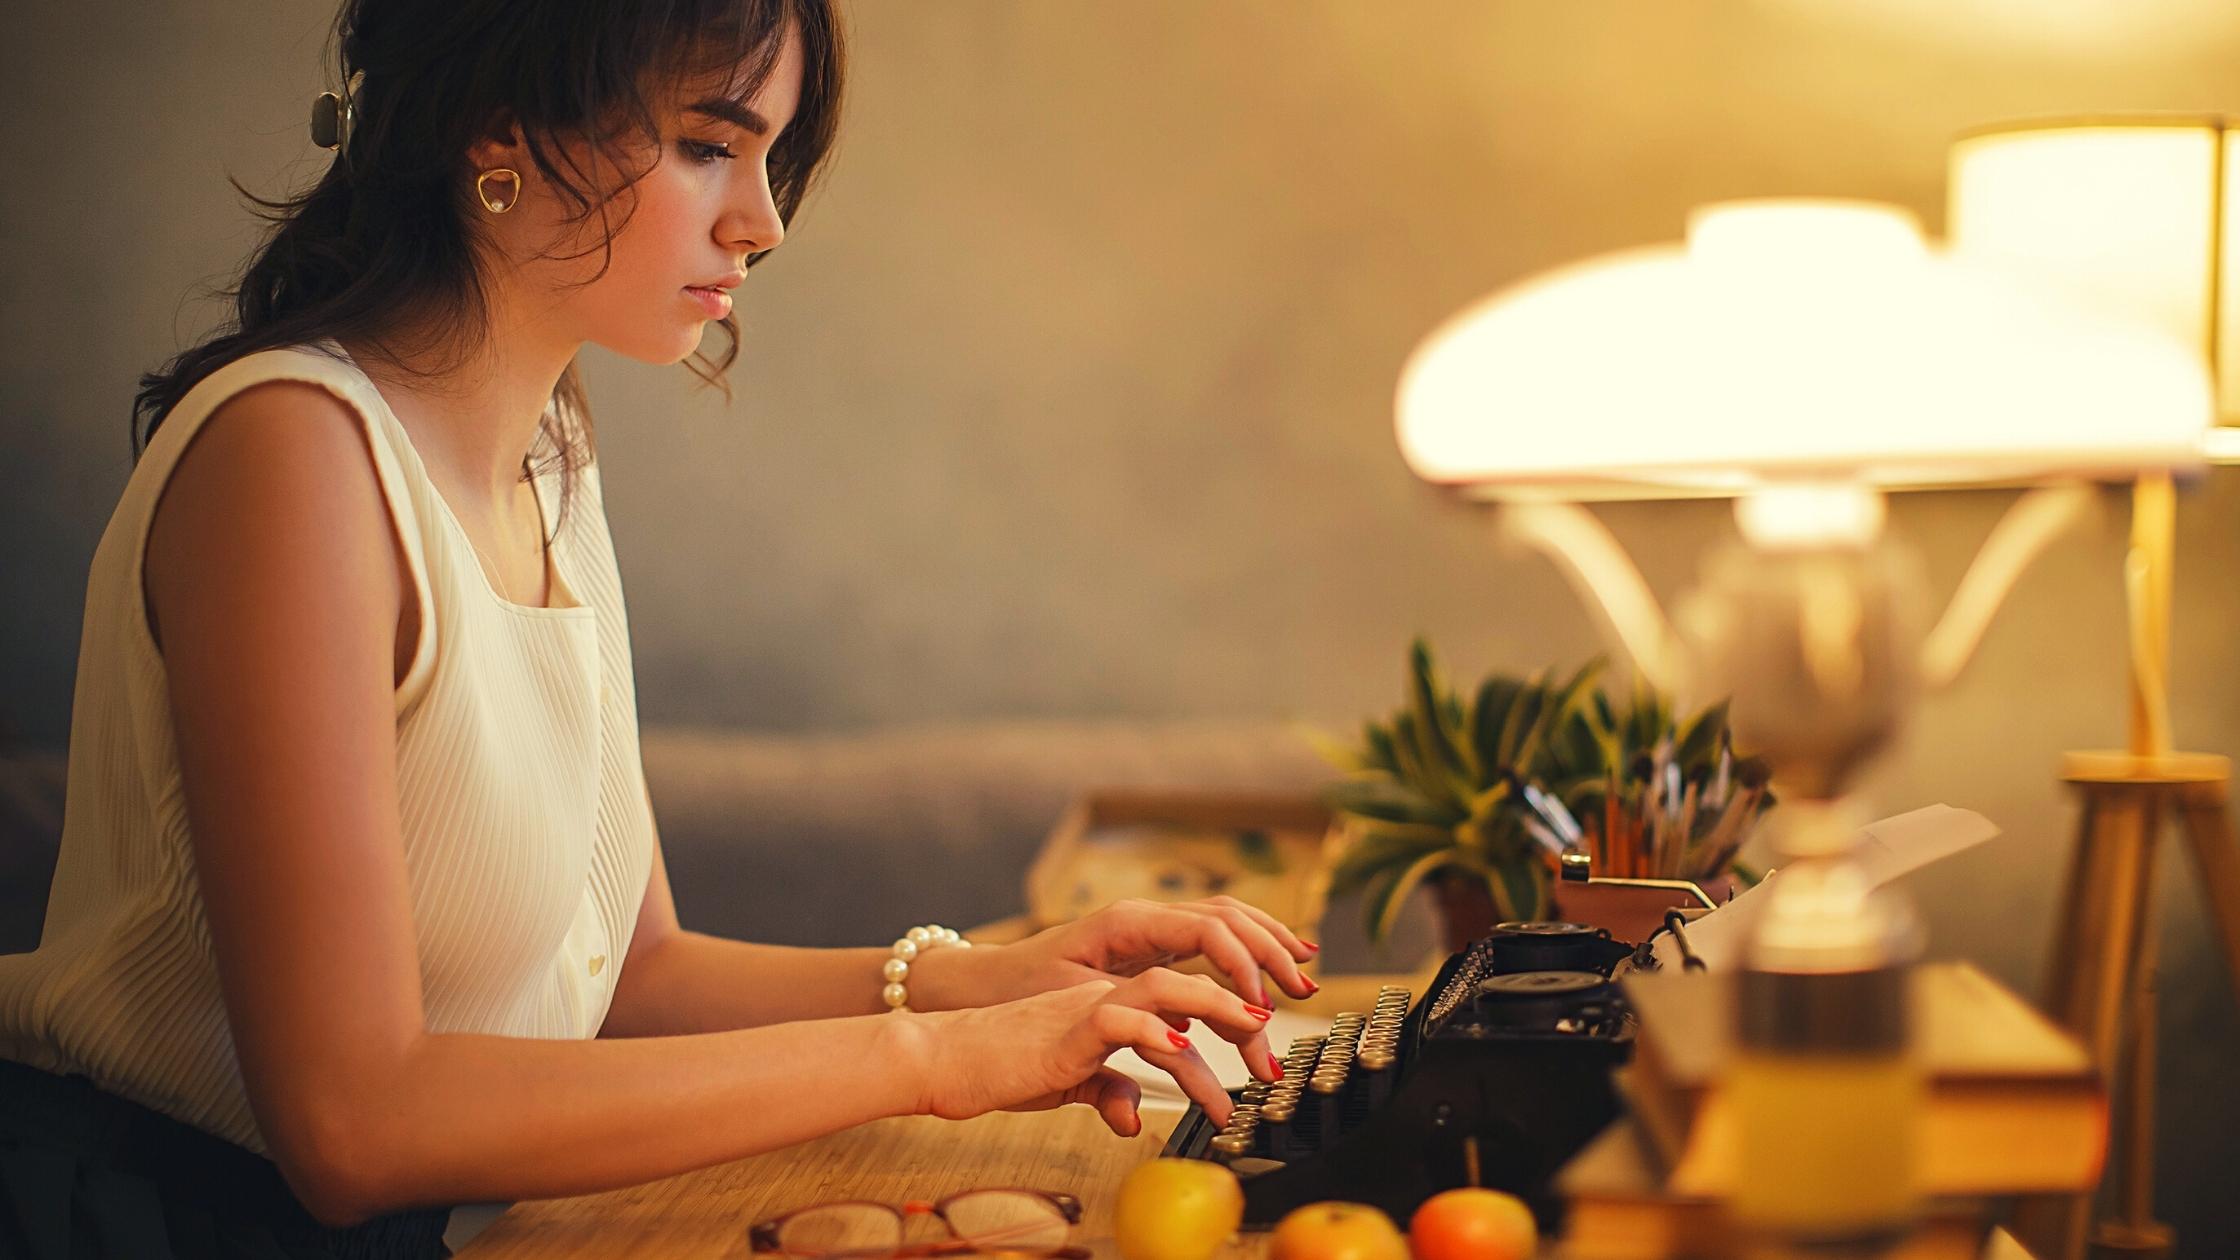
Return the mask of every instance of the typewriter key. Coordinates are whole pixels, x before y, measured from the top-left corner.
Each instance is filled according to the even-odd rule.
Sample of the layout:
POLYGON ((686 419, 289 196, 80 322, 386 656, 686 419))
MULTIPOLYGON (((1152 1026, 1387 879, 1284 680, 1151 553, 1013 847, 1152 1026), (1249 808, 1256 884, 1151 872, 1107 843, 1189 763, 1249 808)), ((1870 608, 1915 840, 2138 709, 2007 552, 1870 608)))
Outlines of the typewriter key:
POLYGON ((1211 1139, 1210 1145, 1214 1151, 1223 1156, 1233 1157, 1249 1153, 1252 1146, 1251 1137, 1224 1132, 1211 1139))

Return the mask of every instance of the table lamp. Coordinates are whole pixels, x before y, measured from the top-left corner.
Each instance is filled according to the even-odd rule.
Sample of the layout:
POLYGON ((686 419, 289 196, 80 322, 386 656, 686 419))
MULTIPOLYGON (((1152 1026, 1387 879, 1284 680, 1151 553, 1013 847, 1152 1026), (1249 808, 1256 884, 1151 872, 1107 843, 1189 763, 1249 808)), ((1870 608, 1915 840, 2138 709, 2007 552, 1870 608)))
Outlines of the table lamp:
POLYGON ((2088 482, 2196 467, 2211 401, 2199 358, 2165 334, 2102 316, 1948 257, 1901 208, 1858 202, 1764 201, 1708 206, 1691 216, 1685 243, 1622 251, 1530 279, 1468 307, 1429 335, 1404 368, 1396 399, 1399 440, 1410 467, 1429 481, 1499 505, 1506 530, 1554 558, 1656 686, 1731 696, 1737 735, 1768 761, 1785 799, 1771 832, 1784 865, 1742 971, 1735 1089, 1742 1170, 1730 1215, 1748 1231, 1775 1242, 1858 1243, 1905 1226, 1917 1081, 1908 1077, 1903 979, 1918 941, 1904 906, 1869 893, 1849 857, 1860 819, 1849 798, 1859 768, 1897 735, 1917 690, 1956 676, 2021 569, 2091 498, 2088 482), (1673 628, 1626 555, 1580 499, 1730 497, 1742 541, 1713 558, 1673 628), (1882 536, 1886 490, 1980 484, 2032 485, 1993 531, 1934 627, 1926 626, 1914 561, 1882 536))
MULTIPOLYGON (((2180 819, 2236 986, 2240 984, 2240 857, 2225 804, 2231 771, 2226 757, 2174 751, 2168 708, 2170 618, 2176 497, 2168 477, 2150 473, 2136 483, 2125 573, 2129 620, 2129 740, 2121 751, 2069 753, 2062 775, 2081 794, 2080 828, 2055 937, 2047 1004, 2118 1084, 2115 1215, 2088 1231, 2091 1203, 2082 1199, 2044 1210, 2047 1251, 2078 1255, 2088 1234, 2102 1251, 2161 1256, 2173 1238, 2152 1215, 2155 1025, 2155 943, 2151 899, 2156 836, 2162 819, 2180 819)), ((2027 283, 2047 285, 2107 316, 2163 332, 2194 349, 2212 373, 2219 424, 2204 436, 2204 453, 2217 463, 2240 460, 2240 421, 2240 243, 2235 134, 2219 116, 2142 114, 2010 122, 1971 130, 1952 146, 1948 225, 1955 253, 2027 283)))

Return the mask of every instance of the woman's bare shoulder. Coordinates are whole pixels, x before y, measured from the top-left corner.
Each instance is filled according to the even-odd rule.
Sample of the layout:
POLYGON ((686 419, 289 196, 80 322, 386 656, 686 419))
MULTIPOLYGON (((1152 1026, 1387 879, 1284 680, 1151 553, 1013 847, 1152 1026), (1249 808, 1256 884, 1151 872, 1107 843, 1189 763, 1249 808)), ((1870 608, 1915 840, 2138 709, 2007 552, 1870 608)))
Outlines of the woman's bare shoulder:
POLYGON ((217 405, 203 421, 169 472, 150 526, 142 577, 152 631, 191 604, 284 616, 267 601, 297 604, 314 601, 391 614, 381 626, 386 640, 402 593, 397 544, 374 465, 366 427, 352 405, 323 386, 294 379, 253 383, 217 405))

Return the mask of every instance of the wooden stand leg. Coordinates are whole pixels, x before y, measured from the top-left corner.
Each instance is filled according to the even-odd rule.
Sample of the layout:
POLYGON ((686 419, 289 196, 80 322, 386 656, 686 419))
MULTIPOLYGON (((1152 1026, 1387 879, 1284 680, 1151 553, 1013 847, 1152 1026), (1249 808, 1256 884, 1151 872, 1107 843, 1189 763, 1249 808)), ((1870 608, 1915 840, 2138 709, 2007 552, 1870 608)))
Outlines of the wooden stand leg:
POLYGON ((2240 843, 2236 843, 2233 822, 2227 807, 2225 782, 2195 784, 2185 793, 2182 804, 2183 829, 2191 847, 2210 917, 2223 947, 2229 980, 2240 997, 2240 843))
MULTIPOLYGON (((2143 906, 2148 889, 2154 810, 2148 791, 2134 785, 2083 783, 2079 833, 2056 933, 2047 997, 2048 1014, 2078 1038, 2107 1083, 2112 1081, 2126 988, 2134 976, 2143 906)), ((2039 1260, 2083 1260, 2091 1232, 2094 1198, 2088 1194, 2032 1200, 2018 1206, 2013 1231, 2039 1260)))
POLYGON ((2156 808, 2150 794, 2137 788, 2087 788, 2070 897, 2055 949, 2055 962, 2047 985, 2049 1014, 2080 1039, 2093 1062, 2107 1075, 2115 1061, 2126 991, 2134 977, 2149 875, 2156 808))
POLYGON ((2125 1026, 2118 1051, 2112 1097, 2117 1109, 2111 1137, 2115 1192, 2112 1218, 2103 1219, 2093 1233, 2092 1255, 2098 1260, 2162 1260, 2172 1248, 2172 1232, 2153 1217, 2154 1134, 2156 1125, 2156 1070, 2158 999, 2157 970, 2158 944, 2153 907, 2155 842, 2160 812, 2150 797, 2141 863, 2140 908, 2137 917, 2125 1026))
POLYGON ((2014 1233, 2041 1260, 2082 1260, 2089 1240, 2095 1256, 2135 1259, 2168 1255, 2173 1233, 2153 1216, 2157 1027, 2157 951, 2152 910, 2154 846, 2161 820, 2177 821, 2185 835, 2236 993, 2240 995, 2240 850, 2227 804, 2231 764, 2223 757, 2194 754, 2075 753, 2066 760, 2064 776, 2082 795, 2079 840, 2068 874, 2053 947, 2047 1013, 2079 1039, 2107 1083, 2114 1112, 2108 1179, 2113 1214, 2093 1228, 2094 1195, 2034 1199, 2019 1205, 2014 1233))

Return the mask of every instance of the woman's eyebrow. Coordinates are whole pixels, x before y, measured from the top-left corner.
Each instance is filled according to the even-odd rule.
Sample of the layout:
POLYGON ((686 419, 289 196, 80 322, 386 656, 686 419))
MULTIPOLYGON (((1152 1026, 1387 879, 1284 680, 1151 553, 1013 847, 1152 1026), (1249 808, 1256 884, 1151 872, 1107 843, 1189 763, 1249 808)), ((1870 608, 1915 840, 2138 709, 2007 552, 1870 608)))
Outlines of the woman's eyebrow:
POLYGON ((760 114, 737 100, 723 97, 709 97, 687 106, 685 112, 699 114, 730 123, 758 136, 768 134, 771 125, 760 114))

